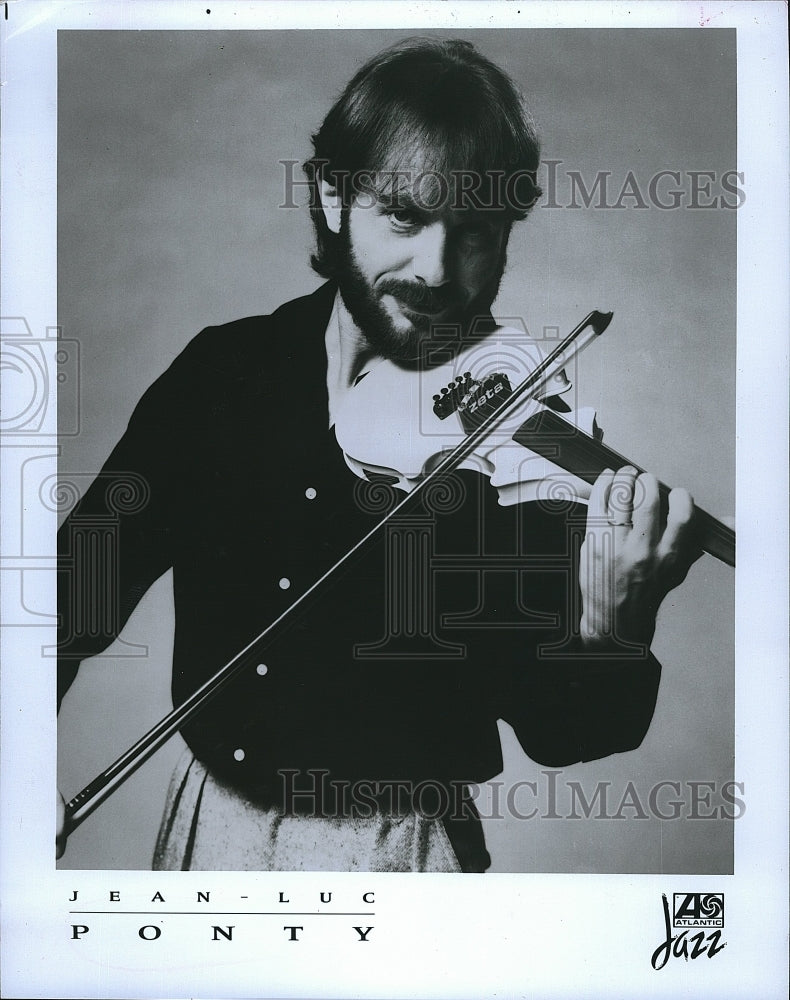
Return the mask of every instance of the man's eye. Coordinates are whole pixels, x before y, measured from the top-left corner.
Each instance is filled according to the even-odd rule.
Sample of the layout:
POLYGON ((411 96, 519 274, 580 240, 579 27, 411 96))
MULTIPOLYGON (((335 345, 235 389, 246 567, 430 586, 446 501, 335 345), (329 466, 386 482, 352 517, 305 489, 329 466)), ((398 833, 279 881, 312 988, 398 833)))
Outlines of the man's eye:
POLYGON ((421 221, 417 213, 409 209, 393 209, 387 213, 389 220, 396 228, 405 229, 417 227, 421 221))

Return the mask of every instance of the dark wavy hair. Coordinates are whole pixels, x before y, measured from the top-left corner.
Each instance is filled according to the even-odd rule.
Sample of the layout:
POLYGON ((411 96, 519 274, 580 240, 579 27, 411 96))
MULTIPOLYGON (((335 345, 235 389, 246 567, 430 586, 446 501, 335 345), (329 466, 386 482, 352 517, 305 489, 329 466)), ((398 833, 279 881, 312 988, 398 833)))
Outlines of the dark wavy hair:
POLYGON ((423 177, 448 179, 444 189, 457 203, 460 194, 464 205, 503 212, 510 222, 524 218, 541 193, 536 181, 540 148, 534 125, 516 86, 504 72, 466 41, 415 38, 401 42, 371 58, 353 77, 312 138, 314 155, 302 165, 310 184, 310 209, 316 236, 316 251, 310 259, 314 269, 325 278, 335 276, 339 259, 338 237, 328 228, 321 207, 319 183, 323 178, 338 189, 346 210, 364 187, 382 197, 381 176, 389 178, 389 194, 397 195, 398 170, 419 171, 423 177))

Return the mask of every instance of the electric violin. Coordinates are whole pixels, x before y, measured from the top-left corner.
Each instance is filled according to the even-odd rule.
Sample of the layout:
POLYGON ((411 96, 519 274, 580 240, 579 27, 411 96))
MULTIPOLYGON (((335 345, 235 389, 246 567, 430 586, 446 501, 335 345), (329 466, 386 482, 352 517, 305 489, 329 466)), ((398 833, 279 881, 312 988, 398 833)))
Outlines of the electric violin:
MULTIPOLYGON (((588 501, 591 486, 603 470, 632 466, 640 473, 645 471, 639 464, 604 445, 592 408, 572 409, 561 398, 571 388, 561 358, 570 359, 570 352, 561 350, 549 373, 527 395, 513 401, 513 385, 525 381, 546 356, 545 346, 525 339, 523 331, 498 327, 490 336, 437 367, 410 370, 389 361, 379 362, 354 388, 336 419, 336 436, 350 467, 360 476, 385 475, 398 488, 408 493, 447 455, 464 442, 467 452, 455 467, 476 469, 489 477, 504 506, 536 499, 588 501), (467 450, 475 433, 473 450, 467 450), (487 430, 476 434, 483 423, 487 430)), ((701 548, 732 567, 735 563, 735 532, 695 504, 694 533, 701 548)), ((659 490, 665 510, 671 488, 659 482, 659 490)), ((609 319, 593 312, 599 329, 609 319)), ((590 340, 576 345, 576 355, 590 340)))

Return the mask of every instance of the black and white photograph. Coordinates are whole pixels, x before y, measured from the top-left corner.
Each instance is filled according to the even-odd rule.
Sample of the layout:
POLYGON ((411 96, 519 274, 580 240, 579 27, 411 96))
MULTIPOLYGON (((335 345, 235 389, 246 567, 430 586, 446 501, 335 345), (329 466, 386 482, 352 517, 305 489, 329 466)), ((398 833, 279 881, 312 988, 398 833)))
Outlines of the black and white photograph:
POLYGON ((685 5, 514 4, 106 4, 6 4, 3 34, 3 411, 3 976, 18 996, 569 996, 775 997, 784 993, 787 689, 787 200, 786 10, 781 4, 685 5))
POLYGON ((734 538, 720 519, 707 529, 722 549, 698 559, 706 540, 690 526, 690 495, 715 514, 734 514, 735 239, 738 205, 747 195, 735 164, 735 32, 592 31, 361 33, 330 40, 326 32, 72 32, 59 37, 58 320, 64 336, 80 331, 81 430, 61 443, 60 501, 72 507, 60 532, 60 763, 65 791, 118 755, 173 701, 180 705, 250 643, 234 679, 198 707, 168 751, 175 771, 165 818, 161 776, 139 776, 120 807, 76 833, 62 863, 92 868, 256 869, 470 871, 508 871, 732 872, 732 822, 742 806, 733 768, 734 538), (507 378, 511 390, 592 310, 614 312, 610 325, 577 359, 570 345, 542 397, 555 419, 537 453, 511 436, 532 414, 528 408, 396 512, 399 501, 465 436, 464 412, 507 378), (570 425, 628 458, 568 451, 569 469, 551 461, 570 425), (580 552, 593 488, 597 538, 580 552), (681 487, 661 507, 654 476, 681 487), (344 555, 388 517, 359 553, 344 555), (325 573, 327 583, 290 610, 325 573), (433 231, 444 205, 456 215, 433 231))

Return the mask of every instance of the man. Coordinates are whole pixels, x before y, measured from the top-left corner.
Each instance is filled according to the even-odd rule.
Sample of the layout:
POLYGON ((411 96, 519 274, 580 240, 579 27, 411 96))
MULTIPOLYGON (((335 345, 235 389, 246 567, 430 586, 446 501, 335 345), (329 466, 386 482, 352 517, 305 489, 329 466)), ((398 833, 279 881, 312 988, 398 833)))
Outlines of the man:
POLYGON ((487 476, 465 467, 386 526, 351 560, 342 559, 397 500, 393 476, 340 450, 340 426, 377 423, 354 406, 388 362, 418 381, 441 360, 497 334, 490 312, 504 268, 509 232, 535 202, 539 150, 534 131, 512 82, 466 42, 406 42, 374 58, 353 78, 314 138, 314 156, 307 164, 317 242, 314 267, 329 283, 272 314, 204 330, 144 396, 101 474, 60 531, 62 698, 81 660, 107 647, 151 583, 172 566, 176 616, 172 696, 178 705, 305 593, 311 592, 264 644, 252 643, 241 673, 181 730, 190 750, 174 776, 154 858, 157 868, 484 871, 490 862, 468 785, 496 775, 502 764, 496 721, 510 721, 527 753, 542 763, 561 765, 638 747, 651 720, 660 667, 648 653, 659 605, 668 591, 682 581, 697 552, 690 541, 691 497, 673 490, 665 523, 661 518, 656 481, 629 468, 604 472, 589 495, 586 541, 579 554, 576 538, 585 531, 579 504, 501 503, 487 476), (110 548, 101 549, 94 526, 113 522, 110 548), (329 586, 310 588, 340 560, 329 586))

